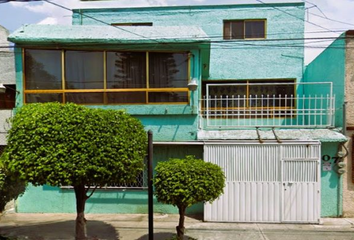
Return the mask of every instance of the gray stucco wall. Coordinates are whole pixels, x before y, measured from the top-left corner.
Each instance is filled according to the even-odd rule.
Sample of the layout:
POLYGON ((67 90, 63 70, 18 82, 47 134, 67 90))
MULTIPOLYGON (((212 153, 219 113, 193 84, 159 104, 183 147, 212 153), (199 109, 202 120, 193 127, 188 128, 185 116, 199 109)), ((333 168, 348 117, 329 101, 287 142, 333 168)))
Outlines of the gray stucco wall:
MULTIPOLYGON (((15 84, 15 73, 14 54, 11 48, 0 48, 0 83, 5 84, 15 84)), ((10 44, 7 40, 7 38, 9 34, 8 30, 1 26, 0 27, 0 46, 10 46, 10 44)))

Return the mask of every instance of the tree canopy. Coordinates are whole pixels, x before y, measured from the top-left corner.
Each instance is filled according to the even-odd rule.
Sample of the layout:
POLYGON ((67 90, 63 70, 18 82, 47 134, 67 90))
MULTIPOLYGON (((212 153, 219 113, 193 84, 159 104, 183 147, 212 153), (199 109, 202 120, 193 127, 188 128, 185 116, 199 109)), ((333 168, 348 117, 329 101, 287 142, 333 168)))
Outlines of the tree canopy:
POLYGON ((26 105, 19 110, 11 121, 12 126, 9 131, 5 162, 11 171, 18 173, 19 177, 35 185, 49 184, 53 186, 82 184, 89 185, 102 185, 113 183, 134 181, 138 173, 143 170, 143 162, 146 152, 147 141, 146 134, 140 122, 123 111, 111 110, 93 109, 73 104, 45 103, 47 104, 32 104, 26 105))
POLYGON ((12 200, 17 198, 19 196, 25 191, 26 185, 23 181, 20 181, 12 176, 10 172, 6 170, 2 163, 3 156, 0 156, 0 212, 2 212, 5 208, 6 204, 12 200))
POLYGON ((186 159, 171 159, 165 162, 158 162, 156 169, 156 174, 154 178, 155 194, 159 202, 170 204, 178 207, 180 216, 179 225, 176 227, 177 231, 178 239, 182 239, 184 234, 184 217, 186 208, 199 202, 212 202, 222 194, 225 183, 225 176, 221 168, 216 164, 205 162, 201 159, 197 159, 193 156, 186 156, 186 159))
POLYGON ((123 111, 96 109, 72 104, 47 103, 43 104, 29 104, 22 107, 10 121, 12 126, 8 134, 8 145, 5 151, 4 165, 21 179, 36 185, 42 185, 46 184, 54 186, 70 185, 74 187, 76 199, 77 216, 76 225, 76 239, 86 239, 86 222, 84 216, 85 202, 93 194, 88 195, 89 186, 101 186, 113 184, 134 182, 137 176, 143 169, 143 160, 146 154, 147 142, 147 137, 141 122, 123 111))

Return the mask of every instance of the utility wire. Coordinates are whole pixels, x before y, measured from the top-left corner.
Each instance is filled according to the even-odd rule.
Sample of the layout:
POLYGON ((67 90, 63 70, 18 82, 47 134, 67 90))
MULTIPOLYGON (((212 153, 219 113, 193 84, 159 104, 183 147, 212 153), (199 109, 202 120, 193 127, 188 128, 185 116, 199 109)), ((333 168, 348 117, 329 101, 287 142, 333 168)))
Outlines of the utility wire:
POLYGON ((338 23, 345 24, 345 25, 354 26, 354 24, 350 23, 337 20, 326 17, 324 17, 320 15, 313 13, 310 12, 309 14, 313 15, 317 17, 331 21, 338 23))
POLYGON ((319 10, 324 17, 327 18, 326 14, 315 4, 309 1, 305 0, 305 2, 310 4, 314 6, 312 7, 314 7, 319 10))
POLYGON ((327 30, 331 32, 335 32, 334 31, 330 29, 314 23, 307 20, 301 18, 297 16, 287 12, 287 11, 281 9, 266 3, 261 0, 256 0, 256 1, 261 3, 267 6, 273 7, 272 8, 284 13, 288 15, 301 20, 317 27, 327 30))
MULTIPOLYGON (((113 27, 122 31, 127 32, 134 35, 150 40, 154 41, 158 43, 162 43, 157 40, 149 38, 143 35, 136 33, 130 31, 120 27, 112 25, 111 24, 101 20, 88 15, 83 13, 80 13, 80 15, 91 19, 109 26, 113 27)), ((73 10, 62 5, 52 2, 48 0, 43 0, 43 1, 53 5, 61 8, 72 12, 73 14, 73 10)))

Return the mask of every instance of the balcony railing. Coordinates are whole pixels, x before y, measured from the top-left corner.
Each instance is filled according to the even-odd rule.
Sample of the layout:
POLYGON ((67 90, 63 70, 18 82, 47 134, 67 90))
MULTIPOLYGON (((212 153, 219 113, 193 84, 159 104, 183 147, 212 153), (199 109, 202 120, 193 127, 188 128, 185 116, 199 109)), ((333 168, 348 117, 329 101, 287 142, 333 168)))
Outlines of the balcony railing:
MULTIPOLYGON (((242 128, 265 127, 294 128, 327 128, 334 127, 335 103, 335 97, 332 93, 332 83, 303 83, 299 84, 289 83, 262 83, 262 85, 266 85, 268 90, 273 86, 278 87, 282 85, 292 85, 293 92, 298 94, 275 94, 271 95, 267 94, 255 95, 209 95, 210 88, 215 87, 234 87, 241 86, 244 88, 245 84, 206 84, 206 91, 207 95, 202 98, 200 102, 200 128, 205 129, 242 128)), ((246 84, 248 89, 253 84, 246 84)))

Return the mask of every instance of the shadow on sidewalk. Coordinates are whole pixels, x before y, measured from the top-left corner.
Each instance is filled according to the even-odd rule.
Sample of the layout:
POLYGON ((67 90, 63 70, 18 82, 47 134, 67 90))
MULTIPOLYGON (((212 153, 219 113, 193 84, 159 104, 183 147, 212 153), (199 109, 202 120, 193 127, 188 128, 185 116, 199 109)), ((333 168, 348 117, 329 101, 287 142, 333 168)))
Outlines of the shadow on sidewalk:
MULTIPOLYGON (((166 240, 170 239, 177 234, 174 232, 175 233, 169 232, 161 232, 159 233, 154 233, 154 240, 166 240)), ((136 240, 148 240, 149 235, 147 234, 146 234, 136 240)), ((186 240, 191 239, 195 239, 187 235, 185 235, 184 238, 186 240)), ((175 239, 174 237, 173 239, 175 239)))
MULTIPOLYGON (((32 224, 21 225, 21 222, 17 223, 17 226, 4 226, 0 228, 0 235, 7 237, 32 240, 63 239, 74 239, 75 235, 75 221, 62 221, 64 222, 41 223, 35 222, 32 224)), ((114 227, 106 223, 101 221, 89 220, 87 223, 87 235, 90 237, 88 238, 94 240, 103 239, 119 239, 119 236, 114 227)))

